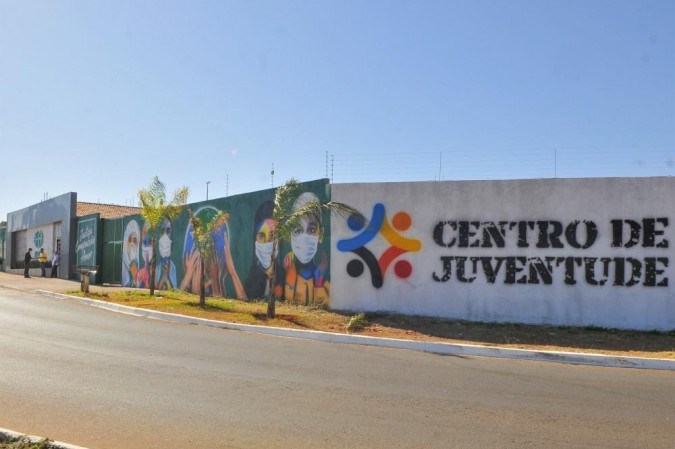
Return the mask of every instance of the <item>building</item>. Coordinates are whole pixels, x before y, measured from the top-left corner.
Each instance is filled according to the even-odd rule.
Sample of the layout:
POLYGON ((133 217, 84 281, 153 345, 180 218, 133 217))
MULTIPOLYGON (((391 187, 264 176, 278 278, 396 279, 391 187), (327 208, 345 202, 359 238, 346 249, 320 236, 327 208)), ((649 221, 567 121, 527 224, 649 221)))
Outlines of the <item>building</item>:
MULTIPOLYGON (((2 245, 3 264, 2 269, 7 272, 18 273, 23 272, 23 265, 24 255, 28 248, 33 248, 36 257, 40 248, 44 248, 50 259, 56 250, 61 252, 61 267, 57 276, 64 279, 77 278, 74 269, 78 219, 84 216, 96 216, 108 218, 137 213, 139 209, 134 207, 82 202, 77 203, 77 193, 71 192, 38 203, 17 211, 8 213, 6 225, 1 237, 2 245)), ((36 260, 31 268, 33 275, 38 273, 39 265, 36 260)))

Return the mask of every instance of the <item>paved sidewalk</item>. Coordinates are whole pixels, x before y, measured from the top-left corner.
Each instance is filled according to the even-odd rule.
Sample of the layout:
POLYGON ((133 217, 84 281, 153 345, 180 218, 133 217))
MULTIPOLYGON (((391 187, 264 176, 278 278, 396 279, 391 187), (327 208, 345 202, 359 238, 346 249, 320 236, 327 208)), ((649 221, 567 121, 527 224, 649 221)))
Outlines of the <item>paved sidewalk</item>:
MULTIPOLYGON (((56 292, 64 292, 80 289, 80 282, 73 280, 65 280, 57 278, 44 278, 37 276, 32 276, 29 278, 24 278, 23 275, 17 275, 0 272, 0 287, 11 288, 24 291, 36 292, 39 290, 44 290, 56 292)), ((101 286, 92 284, 89 291, 98 292, 121 290, 129 290, 119 286, 101 286)))
MULTIPOLYGON (((59 292, 79 290, 80 282, 57 279, 33 277, 27 279, 22 276, 0 273, 0 287, 10 288, 44 295, 57 299, 68 300, 112 311, 186 324, 191 324, 272 335, 315 340, 335 343, 364 345, 420 351, 446 355, 490 357, 613 367, 671 370, 675 371, 675 359, 666 359, 646 358, 552 351, 541 351, 505 348, 501 347, 381 338, 346 334, 251 325, 223 322, 137 308, 96 300, 67 295, 59 292)), ((116 286, 101 286, 91 285, 90 290, 99 292, 128 289, 116 286)))

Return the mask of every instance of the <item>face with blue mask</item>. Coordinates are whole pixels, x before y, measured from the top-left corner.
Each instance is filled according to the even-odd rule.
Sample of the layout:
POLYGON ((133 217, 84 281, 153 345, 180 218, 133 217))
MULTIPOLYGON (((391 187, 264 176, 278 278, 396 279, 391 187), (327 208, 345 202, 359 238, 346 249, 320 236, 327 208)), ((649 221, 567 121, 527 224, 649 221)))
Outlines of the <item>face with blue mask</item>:
POLYGON ((301 218, 298 226, 293 230, 291 238, 291 245, 293 253, 300 263, 305 264, 309 263, 313 258, 317 251, 322 236, 321 225, 317 217, 311 215, 306 217, 301 218))

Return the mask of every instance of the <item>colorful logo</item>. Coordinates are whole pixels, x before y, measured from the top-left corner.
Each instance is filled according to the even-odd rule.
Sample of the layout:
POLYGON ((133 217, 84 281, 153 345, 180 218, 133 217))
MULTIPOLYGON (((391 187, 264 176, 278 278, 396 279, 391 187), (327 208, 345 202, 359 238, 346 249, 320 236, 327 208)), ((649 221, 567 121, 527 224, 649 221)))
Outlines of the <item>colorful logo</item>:
MULTIPOLYGON (((390 225, 387 218, 384 205, 380 202, 373 206, 372 218, 366 228, 364 218, 353 215, 347 220, 348 227, 359 234, 351 238, 338 241, 337 248, 343 252, 353 252, 363 260, 353 259, 347 265, 347 273, 352 277, 357 278, 364 272, 364 263, 368 266, 371 275, 372 285, 376 288, 380 288, 383 284, 385 274, 388 268, 397 257, 407 252, 415 252, 420 250, 422 244, 419 240, 406 238, 398 233, 408 230, 412 223, 411 216, 405 212, 399 212, 394 215, 390 225), (378 258, 365 246, 379 234, 391 245, 378 258)), ((407 279, 412 273, 413 269, 411 264, 406 260, 399 260, 394 263, 394 274, 401 279, 407 279)))
POLYGON ((39 230, 35 232, 34 239, 34 243, 36 247, 41 247, 43 246, 44 238, 43 231, 41 230, 39 230))

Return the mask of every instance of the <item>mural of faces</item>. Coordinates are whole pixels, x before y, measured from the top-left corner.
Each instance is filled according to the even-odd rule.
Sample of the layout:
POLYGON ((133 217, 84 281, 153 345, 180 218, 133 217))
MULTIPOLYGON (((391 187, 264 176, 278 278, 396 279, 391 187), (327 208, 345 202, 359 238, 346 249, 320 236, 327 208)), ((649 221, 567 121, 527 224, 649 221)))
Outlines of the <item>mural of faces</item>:
MULTIPOLYGON (((215 204, 232 204, 224 207, 231 215, 231 219, 223 226, 212 233, 213 245, 212 256, 205 260, 204 275, 206 295, 211 296, 234 297, 241 299, 266 299, 273 290, 277 298, 301 304, 328 304, 329 282, 327 248, 324 248, 324 225, 322 216, 308 215, 301 218, 287 241, 277 247, 275 256, 274 242, 277 225, 273 219, 274 195, 271 191, 263 193, 257 193, 249 198, 205 204, 194 212, 206 224, 221 211, 215 204), (235 261, 240 261, 248 268, 247 277, 240 279, 235 261)), ((201 284, 201 255, 192 235, 192 228, 185 216, 173 222, 165 220, 154 231, 139 217, 126 218, 123 237, 122 262, 122 286, 148 288, 153 274, 157 290, 179 288, 198 294, 201 284), (154 257, 156 267, 154 273, 151 266, 154 257)), ((296 211, 311 201, 318 200, 318 195, 307 190, 296 198, 292 209, 296 211)))

